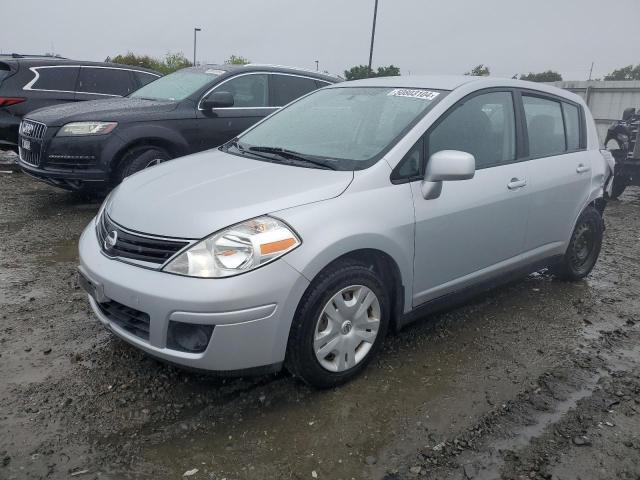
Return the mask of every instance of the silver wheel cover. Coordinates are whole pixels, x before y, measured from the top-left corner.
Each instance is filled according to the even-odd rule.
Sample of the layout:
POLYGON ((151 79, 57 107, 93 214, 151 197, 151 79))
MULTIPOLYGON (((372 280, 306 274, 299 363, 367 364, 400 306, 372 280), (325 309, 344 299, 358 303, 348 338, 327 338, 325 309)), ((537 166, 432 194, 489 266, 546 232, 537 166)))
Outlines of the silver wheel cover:
POLYGON ((317 359, 322 367, 333 372, 342 372, 353 368, 366 357, 374 343, 379 330, 381 312, 379 300, 372 290, 365 286, 359 285, 346 287, 335 294, 326 304, 316 323, 314 338, 314 351, 317 359))

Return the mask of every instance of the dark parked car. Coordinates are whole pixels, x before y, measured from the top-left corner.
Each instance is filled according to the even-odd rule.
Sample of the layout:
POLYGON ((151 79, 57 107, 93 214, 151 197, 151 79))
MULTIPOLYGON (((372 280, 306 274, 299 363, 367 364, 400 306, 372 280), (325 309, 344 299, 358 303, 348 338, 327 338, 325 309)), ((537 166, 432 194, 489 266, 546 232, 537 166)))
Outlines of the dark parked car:
POLYGON ((110 63, 78 61, 49 56, 31 56, 13 54, 0 56, 0 150, 17 150, 19 124, 25 114, 40 108, 64 103, 123 96, 127 95, 159 77, 159 73, 141 68, 110 63))
POLYGON ((627 186, 634 185, 640 186, 640 112, 637 112, 635 108, 631 107, 624 110, 622 120, 615 122, 608 130, 605 145, 615 159, 615 170, 613 179, 612 192, 611 197, 614 199, 621 195, 627 186))
POLYGON ((284 105, 307 93, 338 81, 336 77, 299 69, 264 65, 210 65, 182 69, 148 84, 127 97, 52 107, 33 112, 23 121, 21 127, 19 164, 25 172, 49 183, 67 189, 88 192, 101 192, 117 184, 128 175, 173 158, 219 146, 284 105))

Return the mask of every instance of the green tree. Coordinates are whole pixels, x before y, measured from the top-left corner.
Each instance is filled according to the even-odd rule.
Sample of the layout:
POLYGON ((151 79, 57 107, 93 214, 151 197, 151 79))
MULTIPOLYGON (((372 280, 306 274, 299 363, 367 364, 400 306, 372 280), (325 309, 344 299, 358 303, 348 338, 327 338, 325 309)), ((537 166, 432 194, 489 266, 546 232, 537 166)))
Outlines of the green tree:
POLYGON ((479 64, 471 69, 471 71, 465 73, 465 75, 478 76, 489 76, 490 74, 490 70, 489 66, 485 66, 484 64, 479 64))
POLYGON ((223 63, 227 64, 236 65, 245 65, 251 63, 251 61, 250 60, 246 58, 241 56, 232 55, 223 63))
POLYGON ((560 73, 555 71, 549 70, 544 72, 536 73, 531 72, 527 74, 521 74, 519 78, 522 80, 537 82, 547 82, 562 81, 562 77, 560 73))
POLYGON ((172 53, 170 52, 166 54, 164 59, 160 66, 161 70, 160 71, 165 74, 173 72, 180 69, 192 66, 192 64, 185 56, 182 52, 172 53))
POLYGON ((353 80, 374 77, 397 76, 401 75, 399 67, 392 65, 382 67, 378 67, 376 71, 372 70, 370 73, 367 65, 358 65, 344 71, 345 78, 348 80, 353 80))
POLYGON ((152 57, 148 55, 138 55, 128 51, 125 55, 118 55, 112 58, 108 56, 105 61, 115 63, 141 67, 151 69, 166 74, 192 65, 190 61, 186 58, 182 52, 168 53, 162 58, 152 57))
POLYGON ((604 76, 604 80, 640 80, 640 63, 634 67, 633 65, 629 65, 615 70, 607 75, 604 76))

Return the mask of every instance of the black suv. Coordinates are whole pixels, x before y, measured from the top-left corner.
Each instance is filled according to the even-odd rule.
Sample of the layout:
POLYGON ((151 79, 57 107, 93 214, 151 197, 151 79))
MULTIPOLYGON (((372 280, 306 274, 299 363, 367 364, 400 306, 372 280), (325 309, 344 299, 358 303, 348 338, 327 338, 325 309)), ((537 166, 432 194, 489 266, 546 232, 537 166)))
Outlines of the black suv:
POLYGON ((0 56, 0 150, 17 150, 19 124, 24 115, 36 109, 63 103, 114 97, 125 96, 159 77, 159 73, 141 68, 110 63, 84 62, 49 56, 31 56, 13 54, 0 56))
POLYGON ((339 78, 305 70, 276 66, 250 64, 242 66, 232 65, 214 65, 186 68, 163 77, 141 88, 127 97, 52 107, 33 112, 24 119, 21 126, 19 164, 26 173, 65 189, 99 193, 117 184, 128 175, 173 158, 219 146, 287 103, 321 87, 337 82, 339 78))

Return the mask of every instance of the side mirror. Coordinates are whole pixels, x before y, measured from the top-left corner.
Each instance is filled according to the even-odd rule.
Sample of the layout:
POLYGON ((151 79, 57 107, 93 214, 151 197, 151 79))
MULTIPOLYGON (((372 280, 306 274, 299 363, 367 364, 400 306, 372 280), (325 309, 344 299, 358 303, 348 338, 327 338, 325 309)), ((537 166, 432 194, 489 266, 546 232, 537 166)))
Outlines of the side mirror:
POLYGON ((222 92, 214 92, 202 101, 202 106, 204 109, 209 110, 216 108, 226 108, 234 106, 234 98, 232 94, 228 92, 220 91, 222 92))
POLYGON ((467 180, 473 178, 475 174, 475 159, 473 155, 467 152, 452 150, 443 150, 432 154, 428 161, 423 181, 421 186, 422 194, 425 199, 432 199, 437 198, 441 195, 443 181, 452 181, 467 180))
POLYGON ((629 119, 631 117, 636 113, 636 109, 632 107, 628 108, 626 108, 623 112, 622 116, 622 120, 625 121, 629 119))

